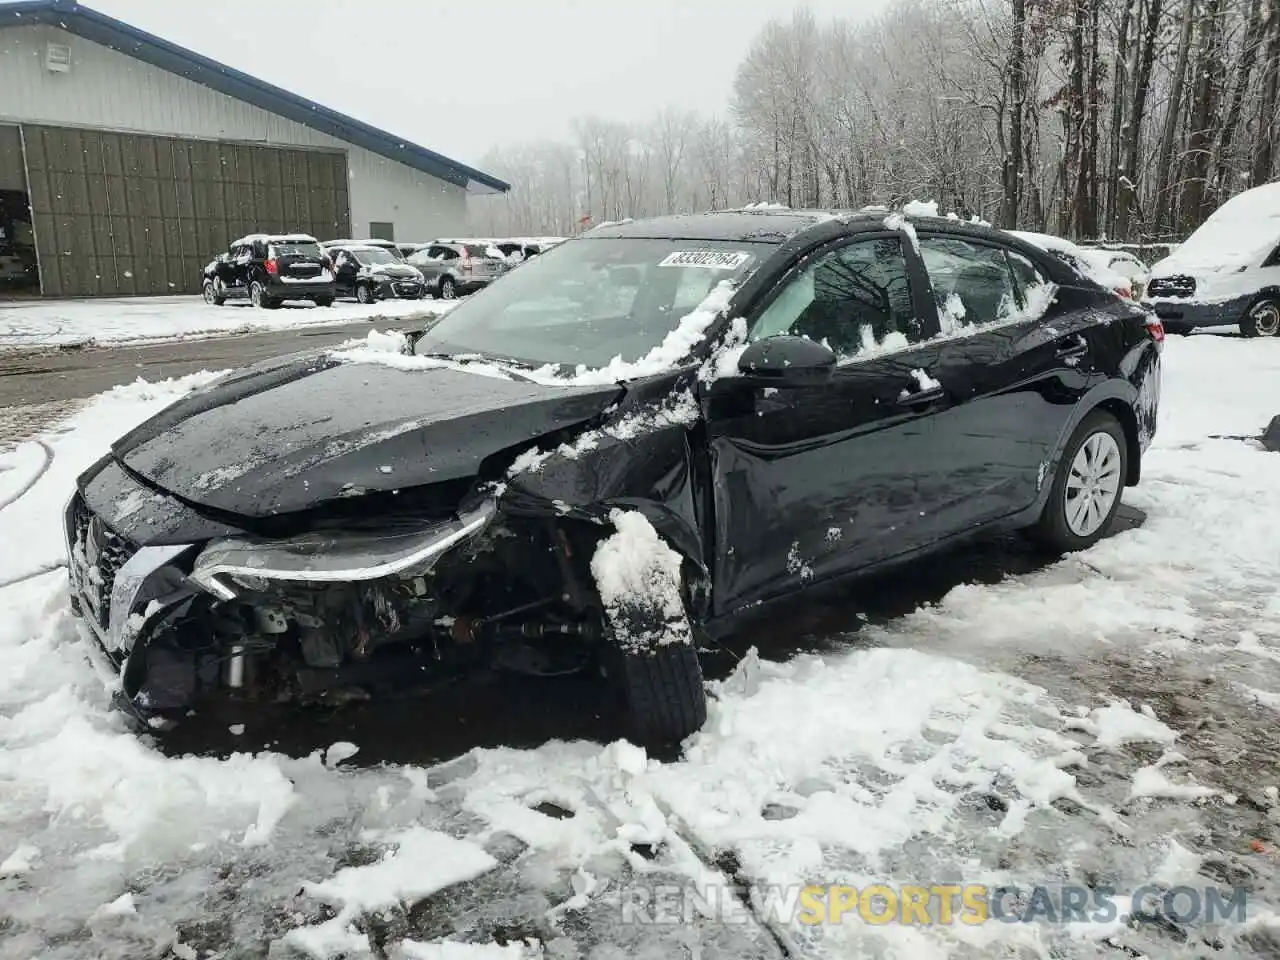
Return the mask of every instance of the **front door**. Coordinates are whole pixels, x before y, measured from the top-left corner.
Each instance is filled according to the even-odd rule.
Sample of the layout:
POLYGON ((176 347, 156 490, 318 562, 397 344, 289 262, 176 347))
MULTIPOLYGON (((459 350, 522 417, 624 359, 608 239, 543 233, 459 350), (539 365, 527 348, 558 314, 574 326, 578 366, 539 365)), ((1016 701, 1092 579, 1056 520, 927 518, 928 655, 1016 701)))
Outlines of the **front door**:
POLYGON ((948 402, 930 374, 937 345, 926 342, 936 331, 937 319, 914 254, 899 233, 867 234, 818 250, 796 265, 753 313, 748 332, 752 341, 779 335, 805 336, 828 345, 840 360, 830 380, 817 385, 762 387, 731 377, 717 381, 707 393, 705 405, 714 493, 714 597, 717 616, 845 571, 892 558, 926 542, 931 510, 946 482, 945 466, 933 456, 930 421, 948 402))

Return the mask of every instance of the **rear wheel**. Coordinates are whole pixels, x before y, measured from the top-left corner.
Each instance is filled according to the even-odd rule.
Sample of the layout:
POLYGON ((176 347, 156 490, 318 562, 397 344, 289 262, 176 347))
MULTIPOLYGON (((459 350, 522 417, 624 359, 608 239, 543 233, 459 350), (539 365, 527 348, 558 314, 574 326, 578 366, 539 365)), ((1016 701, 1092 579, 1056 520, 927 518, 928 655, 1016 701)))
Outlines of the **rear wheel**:
POLYGON ((254 307, 263 307, 267 310, 274 310, 274 308, 280 306, 278 301, 274 300, 266 294, 266 288, 255 279, 248 289, 248 298, 254 307))
POLYGON ((439 290, 439 295, 442 300, 454 300, 457 296, 456 284, 452 278, 446 276, 441 279, 439 290))
POLYGON ((374 303, 376 299, 372 287, 366 284, 362 284, 357 286, 355 293, 357 301, 362 304, 368 305, 374 303))
POLYGON ((224 305, 226 298, 220 295, 214 281, 211 279, 205 281, 203 285, 203 298, 205 303, 215 306, 220 306, 224 305))
POLYGON ((1275 300, 1268 298, 1259 301, 1253 305, 1241 321, 1239 325, 1241 332, 1248 337, 1275 337, 1280 336, 1280 304, 1275 300))
POLYGON ((1127 438, 1119 421, 1105 410, 1095 410, 1086 416, 1066 444, 1044 511, 1032 532, 1044 545, 1058 552, 1072 552, 1085 549, 1097 542, 1105 535, 1121 502, 1121 494, 1128 472, 1127 438))

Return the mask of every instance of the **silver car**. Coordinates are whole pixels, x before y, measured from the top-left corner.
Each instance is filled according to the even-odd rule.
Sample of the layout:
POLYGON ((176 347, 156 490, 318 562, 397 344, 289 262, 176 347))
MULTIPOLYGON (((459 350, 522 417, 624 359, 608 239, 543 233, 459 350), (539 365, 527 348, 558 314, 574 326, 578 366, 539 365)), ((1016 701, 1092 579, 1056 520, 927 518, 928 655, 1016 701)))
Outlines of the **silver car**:
POLYGON ((509 266, 501 251, 484 242, 462 241, 437 241, 410 256, 408 262, 423 273, 429 295, 448 300, 484 287, 505 273, 509 266))

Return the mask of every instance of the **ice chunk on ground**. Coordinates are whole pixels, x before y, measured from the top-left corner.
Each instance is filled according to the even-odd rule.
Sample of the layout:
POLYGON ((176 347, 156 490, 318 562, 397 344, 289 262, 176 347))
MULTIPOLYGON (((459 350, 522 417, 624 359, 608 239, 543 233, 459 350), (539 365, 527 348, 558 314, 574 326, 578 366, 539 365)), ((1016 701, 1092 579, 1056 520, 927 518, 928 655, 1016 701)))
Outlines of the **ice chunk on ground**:
POLYGON ((1129 743, 1147 742, 1154 743, 1172 743, 1177 737, 1176 732, 1150 714, 1132 709, 1128 704, 1116 702, 1107 707, 1093 710, 1087 720, 1071 720, 1071 725, 1095 735, 1097 745, 1103 747, 1116 747, 1129 743))
POLYGON ((413 903, 449 886, 473 879, 494 868, 498 862, 477 845, 434 830, 412 827, 382 839, 396 846, 378 862, 370 865, 344 868, 328 880, 304 884, 304 890, 312 897, 341 908, 347 913, 380 911, 400 903, 413 903))

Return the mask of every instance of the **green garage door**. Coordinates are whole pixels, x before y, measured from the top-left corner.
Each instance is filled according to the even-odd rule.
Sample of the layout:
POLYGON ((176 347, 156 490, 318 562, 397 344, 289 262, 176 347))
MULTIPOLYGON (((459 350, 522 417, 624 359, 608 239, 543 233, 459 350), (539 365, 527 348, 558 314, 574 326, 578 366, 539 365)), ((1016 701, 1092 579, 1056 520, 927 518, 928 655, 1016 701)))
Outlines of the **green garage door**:
POLYGON ((138 135, 71 128, 23 125, 30 196, 43 289, 45 296, 111 296, 199 292, 202 267, 236 238, 253 232, 302 232, 326 239, 350 234, 347 167, 345 153, 138 135))

